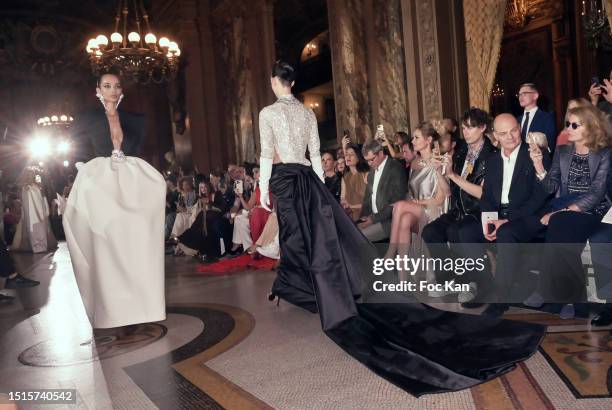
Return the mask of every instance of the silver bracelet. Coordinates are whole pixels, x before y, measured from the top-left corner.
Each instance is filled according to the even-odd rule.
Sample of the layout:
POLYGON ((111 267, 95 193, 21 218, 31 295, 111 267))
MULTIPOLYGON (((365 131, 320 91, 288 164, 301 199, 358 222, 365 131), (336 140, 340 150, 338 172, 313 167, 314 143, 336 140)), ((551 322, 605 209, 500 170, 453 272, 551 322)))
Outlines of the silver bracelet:
POLYGON ((546 177, 547 173, 547 171, 545 170, 541 173, 536 173, 537 178, 541 181, 546 177))

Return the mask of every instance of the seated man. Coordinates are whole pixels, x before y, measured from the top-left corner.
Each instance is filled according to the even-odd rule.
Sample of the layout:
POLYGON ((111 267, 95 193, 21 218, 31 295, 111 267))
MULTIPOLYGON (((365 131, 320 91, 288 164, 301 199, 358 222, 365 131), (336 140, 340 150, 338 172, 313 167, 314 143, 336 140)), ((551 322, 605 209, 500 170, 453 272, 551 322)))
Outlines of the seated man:
MULTIPOLYGON (((484 234, 482 221, 476 219, 462 226, 459 232, 459 242, 458 247, 463 255, 474 259, 483 257, 486 253, 484 243, 495 241, 497 253, 497 268, 495 274, 492 301, 508 300, 515 282, 513 276, 517 266, 518 244, 531 242, 545 231, 545 227, 540 223, 540 213, 546 203, 547 196, 537 178, 535 169, 529 155, 528 146, 521 141, 520 126, 516 118, 509 114, 500 114, 494 120, 494 135, 500 145, 500 153, 491 155, 488 160, 487 167, 480 204, 481 212, 497 212, 499 218, 489 221, 486 227, 488 232, 484 234)), ((485 275, 477 279, 480 296, 491 280, 490 276, 485 275)), ((506 305, 490 306, 489 313, 498 314, 506 310, 506 305)))
POLYGON ((392 206, 396 201, 405 199, 407 188, 407 181, 405 171, 399 162, 387 156, 384 152, 382 144, 374 139, 366 142, 362 148, 362 152, 371 169, 367 178, 367 185, 364 198, 359 226, 365 236, 371 241, 379 241, 389 238, 392 219, 392 206))
MULTIPOLYGON (((427 243, 431 256, 443 258, 448 255, 448 249, 447 242, 455 243, 459 241, 458 234, 459 229, 467 223, 480 220, 480 210, 479 201, 482 195, 482 189, 488 158, 497 151, 485 135, 489 130, 492 122, 488 113, 478 108, 471 108, 464 113, 462 120, 462 129, 467 145, 456 148, 453 156, 448 158, 445 165, 445 174, 451 182, 451 194, 449 211, 425 226, 422 232, 422 238, 427 243)), ((443 277, 439 276, 436 280, 449 279, 447 274, 443 277)))

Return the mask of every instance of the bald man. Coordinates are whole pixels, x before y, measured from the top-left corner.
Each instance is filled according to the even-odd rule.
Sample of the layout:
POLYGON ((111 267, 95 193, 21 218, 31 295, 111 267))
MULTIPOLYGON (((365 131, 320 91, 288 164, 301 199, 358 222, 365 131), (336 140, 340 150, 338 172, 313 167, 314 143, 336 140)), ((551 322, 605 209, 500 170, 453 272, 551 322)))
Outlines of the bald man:
MULTIPOLYGON (((495 243, 497 267, 493 283, 490 276, 482 274, 474 278, 477 285, 479 300, 483 300, 483 293, 493 293, 486 296, 487 301, 509 302, 518 296, 512 292, 513 285, 521 283, 522 278, 517 275, 519 252, 518 244, 531 242, 538 237, 543 235, 545 228, 539 220, 548 197, 539 184, 533 164, 530 158, 527 144, 522 143, 520 125, 515 117, 509 114, 501 114, 494 119, 494 135, 499 143, 500 153, 492 154, 488 160, 480 204, 481 212, 497 212, 498 218, 490 221, 485 234, 481 221, 475 221, 459 230, 459 248, 467 257, 481 258, 486 254, 485 243, 495 243)), ((489 313, 496 314, 503 312, 505 305, 490 307, 489 313)))

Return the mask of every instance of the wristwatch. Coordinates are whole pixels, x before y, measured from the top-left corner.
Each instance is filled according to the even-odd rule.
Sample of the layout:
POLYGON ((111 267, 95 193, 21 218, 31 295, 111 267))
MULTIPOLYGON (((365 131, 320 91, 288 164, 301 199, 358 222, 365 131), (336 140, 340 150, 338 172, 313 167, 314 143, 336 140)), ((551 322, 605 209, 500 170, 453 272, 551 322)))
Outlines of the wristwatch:
POLYGON ((546 177, 547 173, 547 171, 545 170, 541 173, 536 173, 537 178, 541 181, 546 177))

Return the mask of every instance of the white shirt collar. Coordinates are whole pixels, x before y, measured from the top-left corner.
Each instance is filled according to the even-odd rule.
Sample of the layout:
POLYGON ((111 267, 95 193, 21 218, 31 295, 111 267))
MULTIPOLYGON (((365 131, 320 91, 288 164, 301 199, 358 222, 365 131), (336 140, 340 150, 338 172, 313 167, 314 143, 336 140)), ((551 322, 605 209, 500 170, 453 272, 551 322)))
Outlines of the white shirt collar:
POLYGON ((528 112, 530 113, 530 117, 534 117, 533 116, 538 109, 538 106, 535 107, 530 110, 526 110, 525 108, 524 113, 524 114, 528 112))
POLYGON ((513 151, 510 155, 509 157, 506 157, 504 153, 504 149, 503 148, 500 150, 502 158, 507 161, 515 161, 518 155, 520 148, 522 144, 519 144, 513 151))

